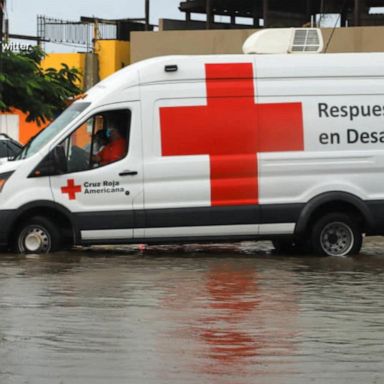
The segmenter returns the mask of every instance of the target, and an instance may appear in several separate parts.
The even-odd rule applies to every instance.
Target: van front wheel
[[[32,218],[25,223],[19,226],[16,235],[14,243],[17,253],[48,253],[56,250],[60,247],[61,241],[61,236],[57,227],[48,219],[44,217],[37,216]]]
[[[334,212],[336,213],[329,213],[322,217],[314,224],[312,232],[312,243],[313,249],[316,254],[332,256],[339,256],[354,255],[359,253],[362,245],[362,233],[356,219],[346,214]]]

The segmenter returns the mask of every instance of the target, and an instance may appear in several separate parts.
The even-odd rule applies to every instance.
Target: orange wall
[[[35,135],[41,130],[47,126],[48,124],[43,125],[38,127],[37,123],[31,122],[27,122],[26,119],[27,115],[22,112],[18,110],[12,110],[11,112],[3,113],[1,114],[10,114],[19,116],[19,137],[12,137],[16,140],[23,144],[26,144],[31,137]]]
[[[29,141],[28,140],[39,132],[49,124],[47,122],[45,125],[39,126],[34,122],[28,122],[26,121],[26,117],[27,115],[20,111],[15,110],[13,113],[19,115],[19,141],[23,144],[24,144]]]

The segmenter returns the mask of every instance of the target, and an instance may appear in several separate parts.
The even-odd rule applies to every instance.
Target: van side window
[[[63,154],[62,158],[65,163],[62,169],[66,169],[66,173],[79,172],[108,165],[125,157],[128,153],[131,116],[130,110],[115,110],[96,114],[80,126],[65,140],[60,145],[60,149]]]

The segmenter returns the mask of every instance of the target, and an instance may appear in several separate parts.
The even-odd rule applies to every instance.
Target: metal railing
[[[117,22],[113,21],[109,22],[99,22],[94,18],[95,22],[83,21],[72,21],[53,18],[40,15],[37,18],[37,34],[41,41],[47,41],[53,43],[84,47],[89,51],[92,49],[93,39],[117,39]]]

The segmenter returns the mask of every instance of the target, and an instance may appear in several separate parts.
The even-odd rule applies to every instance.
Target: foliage
[[[45,54],[38,46],[31,50],[15,53],[9,50],[0,54],[0,110],[5,111],[15,108],[27,113],[27,121],[35,121],[39,124],[43,123],[56,117],[67,105],[67,100],[83,92],[78,85],[80,77],[80,72],[75,68],[69,68],[66,64],[62,64],[60,69],[49,68],[45,70],[40,67],[40,63],[45,56]]]

